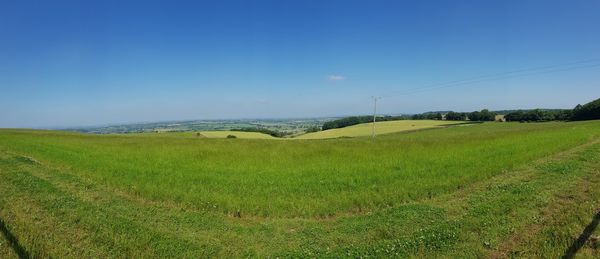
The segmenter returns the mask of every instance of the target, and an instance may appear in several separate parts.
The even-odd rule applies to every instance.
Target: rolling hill
[[[398,120],[392,121],[375,122],[375,133],[378,135],[399,132],[419,130],[423,129],[443,127],[453,125],[464,123],[465,122],[432,120]],[[371,136],[373,123],[365,123],[342,128],[332,129],[300,135],[295,139],[322,139],[331,138],[352,137]]]
[[[580,122],[516,123],[487,123],[414,132],[408,134],[390,133],[374,139],[366,137],[333,139],[284,141],[265,139],[234,139],[179,137],[167,134],[125,135],[96,135],[51,131],[0,129],[0,218],[4,235],[15,237],[13,247],[21,247],[29,256],[64,258],[99,257],[334,257],[500,257],[516,254],[525,257],[561,257],[594,218],[600,197],[600,121]],[[599,255],[595,249],[583,249],[591,257]]]

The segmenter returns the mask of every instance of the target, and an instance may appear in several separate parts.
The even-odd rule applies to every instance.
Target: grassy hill
[[[407,131],[411,131],[415,130],[440,127],[457,124],[462,122],[452,121],[428,120],[399,120],[395,121],[390,121],[376,122],[376,135]],[[372,123],[365,123],[346,127],[326,130],[312,133],[308,133],[295,138],[299,139],[321,139],[330,138],[351,137],[370,136],[372,133]]]
[[[516,123],[488,123],[401,134],[385,134],[373,140],[367,137],[337,139],[282,141],[266,139],[221,139],[186,137],[173,137],[168,134],[140,135],[91,135],[50,131],[20,130],[0,130],[0,218],[21,246],[34,256],[64,258],[99,257],[337,257],[491,257],[496,256],[561,257],[593,218],[600,201],[600,121],[582,122]],[[597,249],[587,248],[586,254],[597,256]]]

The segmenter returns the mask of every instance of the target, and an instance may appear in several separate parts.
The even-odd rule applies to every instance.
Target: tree
[[[373,116],[354,116],[352,117],[348,117],[332,121],[326,122],[323,124],[322,129],[325,130],[337,128],[341,128],[358,124],[370,122],[373,120]]]
[[[358,124],[373,122],[373,116],[370,115],[366,116],[357,116],[347,117],[327,122],[323,123],[322,130],[325,130],[337,128],[341,128]],[[386,121],[401,120],[407,119],[411,118],[403,114],[398,116],[377,116],[375,121]]]
[[[317,132],[321,130],[321,128],[316,126],[312,126],[314,127],[311,127],[307,129],[306,128],[306,133],[308,133]]]
[[[525,121],[532,122],[543,121],[564,120],[568,120],[571,116],[571,110],[549,110],[533,109],[535,110],[521,111],[517,111],[509,113],[504,116],[507,121]]]
[[[540,110],[539,109],[535,109],[535,110],[530,111],[526,113],[524,117],[526,121],[540,121],[542,117],[542,114]]]
[[[515,112],[511,112],[505,115],[506,122],[507,121],[524,121],[524,113],[521,111],[517,111]]]
[[[416,114],[412,115],[411,119],[414,120],[419,120],[426,119],[426,116],[423,114]]]
[[[572,115],[572,110],[560,110],[562,111],[558,111],[555,115],[555,118],[553,119],[558,120],[565,121],[570,119]]]
[[[442,114],[438,112],[439,113],[428,113],[425,115],[425,119],[434,120],[441,120],[443,118]]]
[[[487,109],[484,109],[480,111],[475,111],[468,114],[468,116],[469,120],[474,121],[494,121],[495,119],[495,113],[491,112]]]
[[[274,137],[283,137],[288,133],[275,130],[273,130],[265,128],[251,127],[246,127],[248,128],[231,129],[232,131],[251,132],[256,132],[265,134],[270,135]]]
[[[465,114],[467,113],[455,112],[451,111],[447,113],[445,117],[447,121],[448,120],[457,121],[461,121],[466,120],[467,115]]]
[[[573,120],[591,120],[600,119],[600,98],[583,105],[577,105],[573,110],[571,118]]]

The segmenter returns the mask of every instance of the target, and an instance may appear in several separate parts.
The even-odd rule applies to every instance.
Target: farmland
[[[209,138],[225,138],[228,136],[234,136],[237,138],[264,139],[271,139],[275,138],[271,136],[266,134],[255,132],[250,132],[230,131],[203,131],[198,133],[202,136]]]
[[[376,134],[386,134],[398,132],[419,130],[459,124],[462,122],[458,122],[435,120],[398,120],[394,121],[376,122]],[[319,139],[330,138],[351,137],[370,136],[372,133],[372,123],[365,123],[347,127],[328,130],[304,134],[296,138],[301,139]]]
[[[233,129],[248,128],[261,128],[279,131],[289,133],[299,133],[309,128],[320,125],[324,122],[334,118],[308,118],[306,119],[240,119],[218,120],[193,120],[181,121],[159,122],[145,123],[123,124],[100,126],[95,126],[71,128],[66,128],[63,130],[90,133],[107,134],[122,133],[154,133],[177,132],[206,131],[225,131]]]
[[[154,136],[169,137],[202,138],[226,138],[229,136],[235,136],[236,138],[251,139],[283,139],[287,140],[306,139],[322,139],[337,138],[354,137],[371,136],[372,132],[372,123],[366,123],[347,127],[327,130],[309,133],[300,134],[296,136],[288,136],[279,138],[260,132],[249,132],[237,130],[219,130],[205,131],[171,132],[167,131],[163,132],[157,132],[135,133],[115,134],[113,135],[127,136],[156,137]],[[464,126],[469,125],[467,122],[455,121],[418,120],[400,120],[396,121],[392,121],[376,122],[376,135],[387,134],[401,132],[410,132],[419,130],[453,126]]]
[[[600,121],[583,122],[513,123],[487,123],[414,132],[385,134],[373,139],[366,137],[285,141],[266,139],[181,138],[179,134],[93,135],[68,132],[0,129],[0,217],[28,254],[43,257],[222,257],[259,256],[299,257],[418,256],[480,257],[493,256],[558,257],[562,255],[594,217],[600,198]],[[583,255],[598,256],[597,248],[586,246],[581,249]]]

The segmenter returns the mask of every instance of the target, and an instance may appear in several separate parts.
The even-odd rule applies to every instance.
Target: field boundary
[[[375,135],[377,136],[383,136],[395,134],[406,134],[424,131],[429,130],[443,129],[452,127],[463,126],[469,126],[474,125],[483,124],[483,122],[466,122],[462,123],[457,123],[441,125],[433,127],[422,128],[418,129],[413,129],[400,131],[385,133],[381,133]],[[371,135],[357,136],[344,136],[325,138],[306,138],[308,139],[297,138],[312,133],[306,133],[292,137],[286,138],[281,138],[279,139],[302,140],[304,141],[309,140],[322,140],[343,139],[369,138],[371,138]],[[351,127],[356,125],[346,126],[348,127],[329,129],[324,131],[339,129]],[[368,123],[363,124],[369,124],[373,122]],[[362,124],[357,124],[358,126]]]

